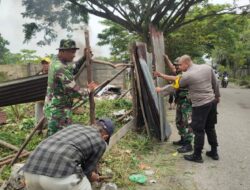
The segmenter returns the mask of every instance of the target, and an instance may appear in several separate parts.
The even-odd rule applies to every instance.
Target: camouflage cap
[[[68,39],[62,39],[60,42],[60,47],[57,49],[60,50],[75,49],[80,49],[76,47],[76,44],[74,40]]]
[[[179,61],[180,59],[180,57],[177,57],[174,61],[174,63],[172,64],[176,65],[180,65]]]

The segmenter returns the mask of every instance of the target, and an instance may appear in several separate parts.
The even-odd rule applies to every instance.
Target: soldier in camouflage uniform
[[[190,100],[188,97],[188,90],[185,88],[179,88],[175,90],[176,95],[175,99],[176,105],[176,126],[178,130],[178,132],[181,137],[182,138],[178,141],[174,141],[173,144],[183,146],[179,148],[176,150],[181,153],[184,153],[192,151],[192,147],[191,143],[193,139],[193,135],[191,127],[191,126],[192,105]],[[164,54],[164,60],[167,65],[175,75],[181,75],[180,70],[179,72],[178,57],[175,61],[173,65],[168,57]],[[164,74],[161,73],[156,71],[154,75],[160,77],[164,78]],[[159,92],[164,90],[167,88],[156,88],[156,91]],[[172,90],[170,89],[168,88],[168,90]]]
[[[72,107],[74,98],[80,98],[88,94],[88,90],[94,90],[94,84],[92,83],[88,85],[89,89],[81,90],[74,79],[74,76],[78,71],[81,66],[85,60],[85,56],[78,61],[77,62],[73,62],[77,48],[76,47],[75,41],[67,39],[67,40],[63,39],[60,43],[59,51],[57,59],[53,61],[49,68],[48,79],[47,94],[45,99],[44,114],[47,119],[48,123],[48,136],[52,135],[62,128],[67,126],[72,123]]]

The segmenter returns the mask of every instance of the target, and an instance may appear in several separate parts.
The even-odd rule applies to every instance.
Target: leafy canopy
[[[157,27],[162,31],[166,33],[170,33],[176,30],[182,26],[193,22],[197,20],[201,20],[207,17],[217,15],[234,12],[234,8],[225,9],[221,9],[205,12],[197,12],[196,16],[189,20],[186,20],[186,15],[191,8],[195,6],[208,5],[207,0],[129,0],[22,0],[23,4],[27,10],[23,14],[24,17],[34,19],[34,22],[24,24],[25,40],[28,41],[38,32],[44,31],[44,39],[38,42],[38,44],[43,45],[46,43],[50,43],[57,35],[54,29],[59,25],[60,27],[69,31],[72,31],[77,24],[83,25],[83,23],[87,23],[88,19],[88,13],[111,21],[125,28],[130,32],[134,32],[143,37],[144,41],[149,41],[148,32],[148,27],[150,23]]]

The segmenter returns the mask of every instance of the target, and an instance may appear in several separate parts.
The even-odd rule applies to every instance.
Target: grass
[[[175,148],[169,143],[160,143],[154,139],[150,139],[144,134],[139,134],[131,131],[126,134],[126,136],[117,143],[110,151],[106,153],[103,160],[101,164],[102,168],[108,168],[113,171],[114,175],[111,181],[117,184],[119,188],[133,190],[146,188],[150,189],[149,181],[144,185],[139,185],[129,180],[129,176],[132,174],[145,174],[145,170],[140,166],[144,165],[148,167],[155,172],[152,177],[148,176],[148,181],[151,179],[154,179],[161,183],[166,184],[166,180],[171,180],[175,179],[179,183],[179,179],[174,178],[178,175],[178,168],[177,164],[179,159],[180,159],[181,155],[175,154],[176,152]],[[180,184],[172,183],[172,185],[168,184],[169,189],[176,189],[175,186],[179,190],[186,189]]]
[[[4,72],[0,72],[0,82],[2,82],[6,81],[7,78],[7,74]]]
[[[138,173],[142,173],[143,172],[140,168],[139,166],[144,155],[153,150],[153,144],[152,144],[150,139],[144,135],[135,133],[136,132],[131,132],[131,131],[127,133],[125,137],[118,142],[110,151],[106,153],[103,160],[102,161],[101,166],[104,168],[109,168],[113,171],[114,175],[111,182],[115,182],[119,187],[129,187],[129,189],[132,189],[137,185],[129,181],[128,177],[132,174]]]

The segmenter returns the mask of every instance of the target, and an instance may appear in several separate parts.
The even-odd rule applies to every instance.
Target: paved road
[[[197,185],[197,189],[202,190],[250,190],[250,89],[225,88],[227,89],[221,89],[221,94],[222,96],[220,104],[218,106],[218,113],[219,111],[217,130],[218,136],[220,161],[214,161],[204,155],[204,163],[199,165],[195,164],[191,166],[194,171],[194,179]],[[206,143],[204,152],[211,148]]]

